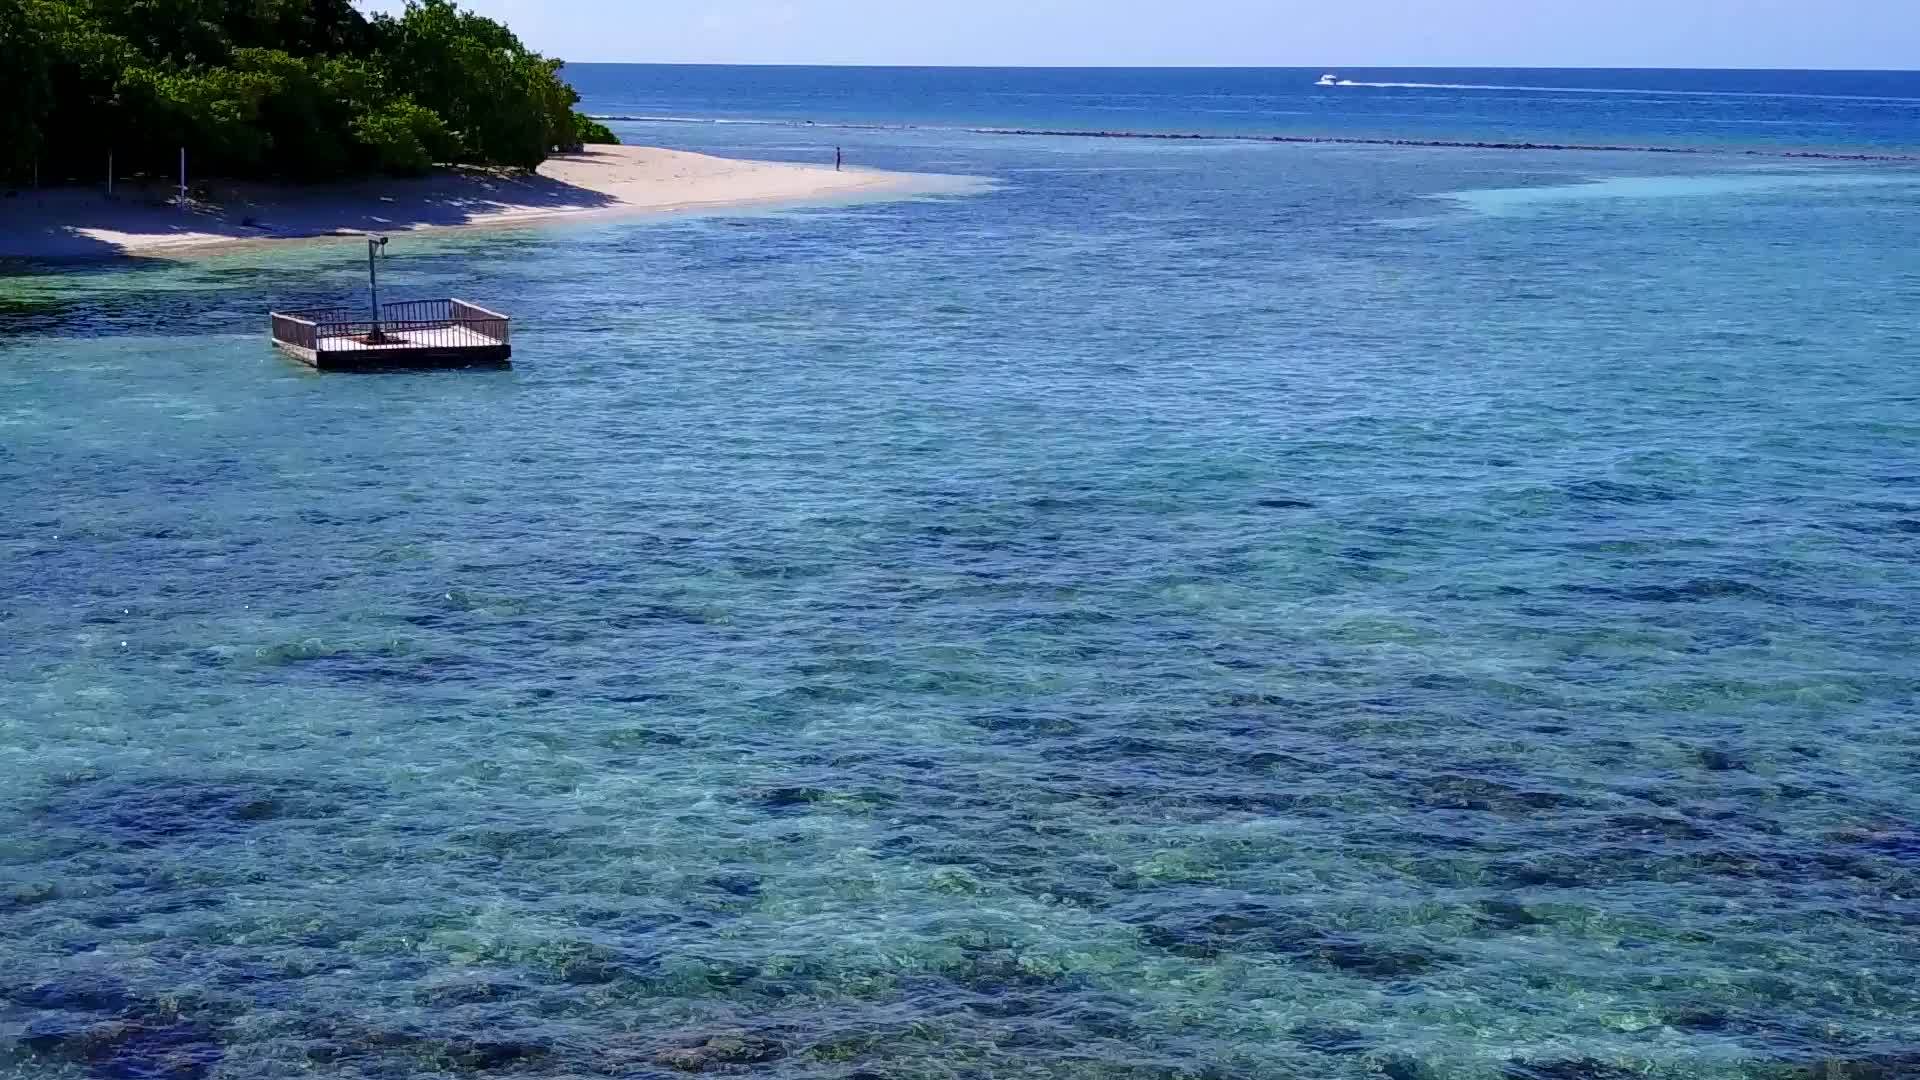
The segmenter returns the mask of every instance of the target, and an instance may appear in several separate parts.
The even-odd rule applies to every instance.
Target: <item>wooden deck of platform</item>
[[[313,310],[271,314],[274,346],[302,362],[324,371],[419,369],[509,366],[511,354],[509,317],[457,299],[402,302],[382,305],[380,322],[353,318],[342,309]]]

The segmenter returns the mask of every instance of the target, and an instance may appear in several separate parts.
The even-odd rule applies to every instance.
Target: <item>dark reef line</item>
[[[1692,155],[1738,155],[1839,161],[1916,162],[1920,156],[1896,154],[1872,154],[1803,150],[1726,149],[1702,147],[1676,147],[1636,144],[1597,144],[1444,140],[1351,136],[1239,135],[1055,129],[968,128],[974,134],[1183,141],[1266,142],[1276,143],[1536,151],[1576,151],[1650,153]]]
[[[1646,144],[1597,144],[1518,141],[1488,141],[1349,136],[1264,135],[1132,131],[1128,130],[999,128],[987,127],[949,129],[919,125],[897,125],[771,121],[734,121],[778,126],[830,128],[840,130],[956,130],[974,134],[1018,136],[1177,141],[1274,143],[1314,145],[1338,145],[1526,151],[1609,152],[1716,156],[1738,156],[1849,162],[1920,163],[1920,155],[1893,153],[1878,154],[1812,150],[1665,146]],[[598,121],[662,123],[704,123],[709,121],[682,117],[596,114],[589,118]]]

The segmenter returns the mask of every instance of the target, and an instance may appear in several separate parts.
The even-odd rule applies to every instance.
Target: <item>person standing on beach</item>
[[[836,146],[835,153],[835,166],[836,172],[842,171],[843,157],[841,147]]]

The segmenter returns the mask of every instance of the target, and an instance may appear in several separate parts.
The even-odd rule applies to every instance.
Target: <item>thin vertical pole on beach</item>
[[[183,145],[179,152],[179,173],[180,177],[179,184],[179,207],[184,213],[188,203],[187,176],[187,151]]]
[[[114,180],[114,153],[110,148],[107,158],[106,194],[109,199],[113,198]]]

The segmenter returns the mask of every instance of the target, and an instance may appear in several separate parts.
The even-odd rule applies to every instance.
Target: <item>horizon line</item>
[[[607,60],[563,60],[565,65],[591,65],[675,67],[833,68],[888,70],[959,70],[1196,71],[1219,70],[1260,71],[1336,71],[1341,70],[1386,71],[1448,71],[1691,72],[1841,74],[1880,74],[1903,75],[1920,74],[1920,68],[1851,68],[1703,66],[1698,67],[1586,65],[1567,66],[1390,64],[1262,65],[1232,64],[902,64],[832,61],[819,62]]]

